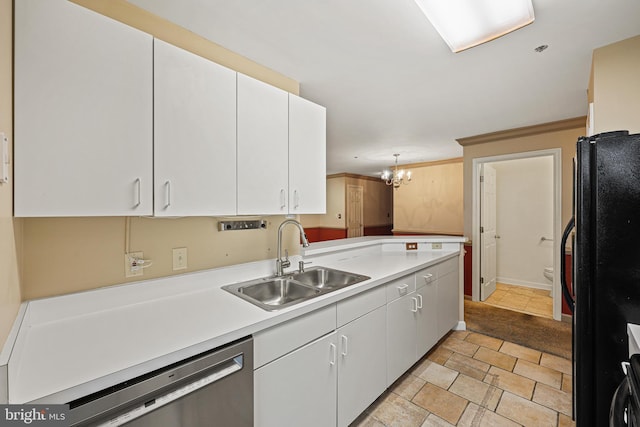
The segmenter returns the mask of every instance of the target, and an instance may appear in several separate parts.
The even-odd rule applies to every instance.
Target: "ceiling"
[[[588,82],[593,49],[640,34],[640,0],[533,0],[535,22],[506,36],[460,53],[452,53],[413,0],[149,0],[128,0],[135,4],[299,82],[301,96],[327,107],[327,174],[347,172],[375,176],[393,163],[393,153],[400,153],[399,163],[404,164],[460,157],[463,151],[455,139],[586,115]],[[550,47],[540,54],[533,50],[544,43]]]

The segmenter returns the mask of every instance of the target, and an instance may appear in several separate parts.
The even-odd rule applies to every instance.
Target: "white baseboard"
[[[520,280],[510,278],[498,277],[497,276],[496,281],[500,283],[516,286],[526,287],[551,291],[552,289],[552,284],[548,283],[531,282]]]
[[[454,326],[453,330],[460,331],[465,331],[466,329],[466,322],[464,321],[459,321],[455,327]]]

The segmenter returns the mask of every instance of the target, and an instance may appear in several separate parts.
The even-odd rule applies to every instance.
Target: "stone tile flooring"
[[[486,303],[495,306],[553,319],[553,314],[552,298],[548,290],[531,288],[498,283],[496,283],[496,291],[484,302]]]
[[[516,426],[555,427],[576,426],[571,419],[572,403],[572,361],[495,338],[467,331],[455,331],[450,334],[394,384],[353,423],[351,427],[443,427],[448,426],[487,427]]]

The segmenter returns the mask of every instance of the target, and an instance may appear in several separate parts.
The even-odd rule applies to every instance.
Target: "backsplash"
[[[247,262],[276,258],[277,229],[285,216],[262,217],[268,222],[266,230],[245,230],[218,232],[218,218],[200,217],[165,219],[131,217],[35,218],[23,218],[22,234],[18,238],[22,243],[22,263],[21,276],[22,298],[26,300],[92,289],[100,287]],[[124,255],[126,250],[136,252],[141,251],[153,264],[144,269],[144,276],[125,278]],[[292,256],[299,253],[299,234],[296,228],[288,227],[284,229],[283,246]],[[173,271],[172,248],[187,248],[188,254],[187,268]],[[130,222],[128,239],[126,235],[127,221]]]

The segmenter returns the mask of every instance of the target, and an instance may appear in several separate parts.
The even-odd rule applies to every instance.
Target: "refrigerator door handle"
[[[574,306],[575,302],[570,290],[569,290],[566,278],[566,265],[564,257],[566,244],[571,232],[575,225],[575,217],[572,217],[565,228],[562,237],[560,245],[561,258],[560,263],[560,277],[562,288],[563,295],[572,314],[574,311]]]

